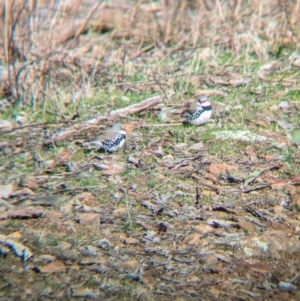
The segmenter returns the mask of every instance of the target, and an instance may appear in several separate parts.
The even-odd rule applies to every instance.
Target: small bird
[[[201,125],[205,123],[210,119],[212,112],[212,107],[208,96],[204,95],[201,95],[198,100],[191,103],[188,108],[181,113],[181,116],[185,117],[186,119],[185,123],[189,123],[193,125]]]
[[[122,148],[125,142],[127,137],[126,132],[124,125],[120,123],[115,123],[112,127],[108,129],[102,134],[97,137],[96,140],[90,142],[90,145],[91,144],[99,148],[99,150],[103,150],[110,153],[114,152]]]

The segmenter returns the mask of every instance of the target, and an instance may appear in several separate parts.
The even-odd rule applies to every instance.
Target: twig
[[[102,121],[110,118],[113,119],[117,118],[124,117],[131,114],[137,113],[155,106],[162,103],[162,99],[161,96],[153,96],[155,97],[148,98],[136,104],[131,105],[127,107],[111,111],[111,112],[103,116],[101,116],[95,119],[89,120],[84,123],[88,124],[97,124]]]

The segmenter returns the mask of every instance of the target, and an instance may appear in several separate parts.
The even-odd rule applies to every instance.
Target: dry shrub
[[[238,0],[225,1],[217,0],[188,0],[178,1],[166,0],[158,2],[112,0],[105,4],[104,2],[88,0],[59,0],[45,1],[10,0],[2,2],[0,9],[2,31],[0,41],[3,50],[0,54],[3,66],[0,71],[0,83],[5,94],[13,105],[19,103],[26,105],[34,103],[38,104],[61,93],[62,89],[67,92],[84,94],[90,85],[99,84],[103,87],[112,82],[124,82],[127,75],[124,66],[128,60],[159,65],[160,61],[175,53],[183,57],[199,48],[207,47],[216,55],[228,50],[237,57],[253,53],[263,60],[280,45],[291,45],[296,46],[299,42],[300,0],[287,0],[283,1],[261,0],[246,1]]]

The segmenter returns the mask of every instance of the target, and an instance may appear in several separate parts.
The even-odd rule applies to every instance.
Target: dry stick
[[[139,103],[131,105],[125,108],[114,110],[107,114],[108,115],[101,116],[96,119],[88,120],[83,123],[91,125],[95,124],[95,125],[102,121],[110,118],[114,119],[115,118],[122,117],[142,111],[158,105],[162,103],[162,99],[161,96],[155,96],[144,100]],[[24,128],[38,126],[43,126],[51,124],[76,124],[76,122],[74,121],[64,121],[62,122],[45,122],[29,124],[18,127],[13,129],[9,131],[5,131],[1,132],[7,134]],[[181,125],[181,123],[172,123],[170,124],[151,125],[151,127],[178,126],[176,125]],[[144,127],[150,127],[150,126],[145,125]]]
[[[155,96],[144,100],[139,103],[131,105],[125,108],[119,109],[112,111],[106,115],[98,117],[97,119],[94,119],[86,121],[85,124],[80,131],[85,130],[86,130],[92,126],[90,125],[95,125],[106,119],[115,119],[139,112],[148,109],[161,103],[162,103],[162,99],[161,96]],[[45,140],[43,145],[47,145],[57,141],[65,140],[78,133],[78,130],[71,129],[66,129],[66,130],[53,135],[53,138]]]
[[[83,123],[85,124],[97,124],[102,121],[110,118],[114,119],[115,118],[124,117],[128,115],[140,112],[148,109],[157,105],[162,104],[162,100],[161,96],[157,95],[159,96],[154,96],[146,99],[138,103],[129,106],[125,108],[114,110],[107,114],[108,115],[103,115],[95,119],[88,120]],[[57,124],[57,122],[40,122],[42,123],[39,123],[27,124],[11,130],[9,131],[5,131],[1,132],[1,134],[5,134],[13,132],[21,129],[24,128],[36,126],[42,126],[50,124]],[[58,122],[59,123],[64,123],[62,124],[70,123],[74,123],[76,122],[69,121],[65,121],[63,122]]]
[[[161,96],[155,96],[150,98],[149,98],[142,101],[136,104],[131,105],[127,107],[111,111],[111,112],[103,116],[101,116],[95,119],[89,120],[84,123],[88,124],[97,124],[102,121],[108,119],[112,119],[117,118],[124,117],[128,115],[143,111],[144,110],[148,109],[162,103],[162,99]]]

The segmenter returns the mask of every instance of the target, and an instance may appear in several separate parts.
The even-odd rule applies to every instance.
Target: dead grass
[[[78,106],[84,98],[93,95],[95,85],[111,90],[114,87],[123,90],[132,89],[132,77],[140,73],[138,87],[132,91],[140,93],[153,90],[163,94],[169,99],[164,73],[169,73],[169,78],[176,78],[176,67],[187,69],[186,63],[192,60],[192,65],[215,58],[219,58],[225,54],[234,59],[257,57],[261,62],[267,60],[270,54],[275,57],[281,56],[284,50],[297,45],[299,38],[296,28],[300,21],[297,16],[298,4],[291,1],[280,2],[268,1],[253,1],[249,3],[238,1],[217,1],[213,3],[209,1],[182,1],[175,5],[165,1],[158,3],[145,3],[141,1],[133,5],[129,2],[113,2],[108,4],[101,2],[93,6],[92,3],[78,0],[71,3],[67,1],[33,1],[20,0],[2,4],[3,24],[5,29],[1,38],[4,51],[1,56],[3,72],[2,88],[11,104],[31,105],[35,109],[46,101],[55,102],[63,97],[65,103],[76,102]],[[196,72],[206,74],[209,66],[205,66]],[[170,65],[170,57],[178,66]],[[193,75],[193,70],[187,71],[189,75]]]

